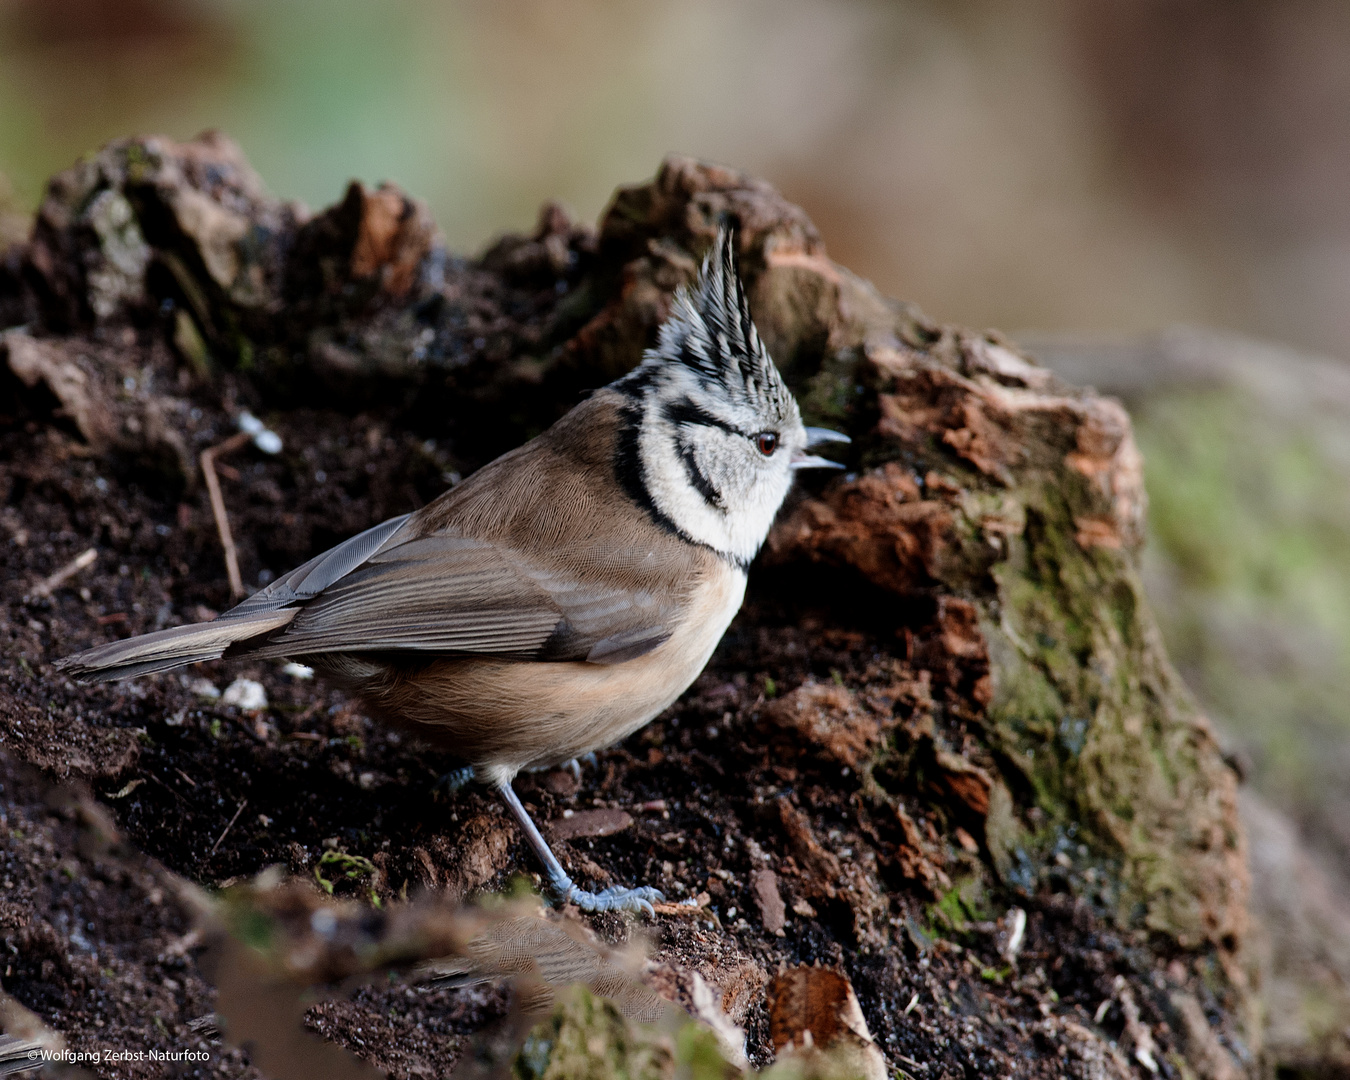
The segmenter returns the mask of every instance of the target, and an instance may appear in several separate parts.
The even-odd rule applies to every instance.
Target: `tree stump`
[[[340,204],[315,216],[273,199],[228,139],[211,134],[187,145],[148,137],[115,142],[52,181],[32,231],[0,264],[8,465],[0,466],[11,544],[4,576],[11,658],[24,664],[0,703],[8,765],[94,785],[126,837],[162,869],[205,883],[247,878],[272,863],[388,905],[418,886],[471,892],[503,886],[517,841],[472,793],[454,809],[429,794],[428,755],[376,730],[337,695],[259,667],[274,707],[245,719],[196,695],[194,676],[90,690],[56,682],[46,663],[105,634],[145,631],[227,602],[195,461],[247,406],[284,437],[278,459],[249,458],[226,493],[245,577],[285,570],[325,544],[432,497],[439,487],[542,429],[578,399],[633,366],[720,227],[734,224],[754,318],[807,418],[853,437],[847,474],[812,481],[785,510],[754,573],[747,605],[706,673],[679,705],[603,759],[578,796],[569,778],[543,778],[527,796],[547,818],[599,795],[634,819],[612,835],[569,836],[562,847],[582,878],[648,878],[689,903],[661,914],[653,931],[655,984],[695,1012],[744,1029],[751,1064],[770,1061],[787,1022],[769,983],[781,969],[818,963],[846,977],[876,1049],[909,1075],[1257,1075],[1262,1055],[1244,949],[1248,884],[1235,775],[1167,658],[1139,581],[1145,502],[1140,458],[1122,405],[1061,381],[1003,336],[938,325],[830,261],[814,225],[765,183],[721,167],[670,157],[650,182],[619,190],[594,231],[547,205],[532,235],[503,237],[477,260],[447,254],[424,207],[395,188],[352,186]],[[377,996],[325,1005],[309,1026],[397,1076],[416,1072]],[[49,1005],[70,973],[27,964],[4,985],[55,1028],[77,1019]],[[25,591],[83,545],[100,548],[95,575],[44,598]],[[325,872],[322,851],[346,851],[372,869],[358,888]],[[109,1005],[109,1030],[158,1039],[145,1015]],[[65,937],[35,884],[21,924]],[[247,814],[224,835],[220,815],[248,798]],[[600,917],[600,933],[623,935],[615,917]],[[184,1016],[161,1021],[185,1039]]]

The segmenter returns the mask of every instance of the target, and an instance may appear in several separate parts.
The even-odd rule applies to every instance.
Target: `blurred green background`
[[[558,197],[580,217],[593,220],[616,184],[646,177],[674,149],[742,167],[768,178],[813,215],[837,258],[940,318],[975,325],[1133,331],[1184,321],[1236,329],[1345,355],[1350,352],[1350,126],[1350,5],[1334,0],[1274,4],[1205,0],[1088,4],[1062,0],[345,0],[0,0],[0,163],[23,206],[35,206],[45,177],[111,137],[152,130],[183,138],[217,126],[236,138],[276,193],[319,207],[335,199],[347,178],[392,179],[430,203],[453,249],[479,250],[493,233],[529,224],[541,200]]]
[[[151,130],[184,139],[213,126],[235,137],[275,193],[319,207],[336,199],[348,178],[391,179],[429,203],[453,250],[477,252],[498,232],[529,227],[542,200],[558,198],[580,219],[595,220],[616,185],[646,178],[670,150],[718,160],[763,176],[812,214],[833,257],[942,320],[1024,334],[1053,366],[1125,397],[1136,417],[1152,501],[1149,582],[1173,654],[1265,794],[1293,815],[1316,845],[1350,869],[1350,394],[1340,383],[1350,346],[1350,5],[1341,0],[1157,0],[1085,4],[1071,0],[310,0],[0,0],[0,166],[14,211],[32,211],[47,177],[112,137]],[[1223,336],[1155,332],[1181,324],[1223,331]],[[1251,339],[1285,342],[1299,353],[1256,346]]]

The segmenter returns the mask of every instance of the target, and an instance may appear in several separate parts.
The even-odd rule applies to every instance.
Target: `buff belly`
[[[742,572],[729,568],[699,587],[679,628],[665,643],[641,657],[614,666],[581,662],[541,662],[467,658],[441,659],[413,671],[355,661],[341,670],[335,665],[328,671],[356,691],[382,721],[409,731],[449,751],[487,775],[512,775],[522,769],[553,765],[616,743],[654,718],[695,681],[742,603],[746,578]]]

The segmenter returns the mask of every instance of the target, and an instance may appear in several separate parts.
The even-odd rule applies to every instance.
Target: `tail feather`
[[[99,646],[56,661],[54,666],[82,681],[101,682],[123,679],[179,667],[201,661],[220,658],[230,647],[264,635],[286,626],[296,615],[298,608],[288,608],[232,618],[227,616],[209,622],[171,628]]]

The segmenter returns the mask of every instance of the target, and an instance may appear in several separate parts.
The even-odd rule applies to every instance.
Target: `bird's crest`
[[[736,232],[721,228],[702,265],[698,280],[691,286],[679,288],[673,299],[671,314],[661,328],[655,354],[664,361],[676,360],[692,370],[701,381],[720,383],[731,401],[767,407],[773,413],[787,417],[792,409],[792,398],[759,336],[750,313],[747,295],[736,265]]]

